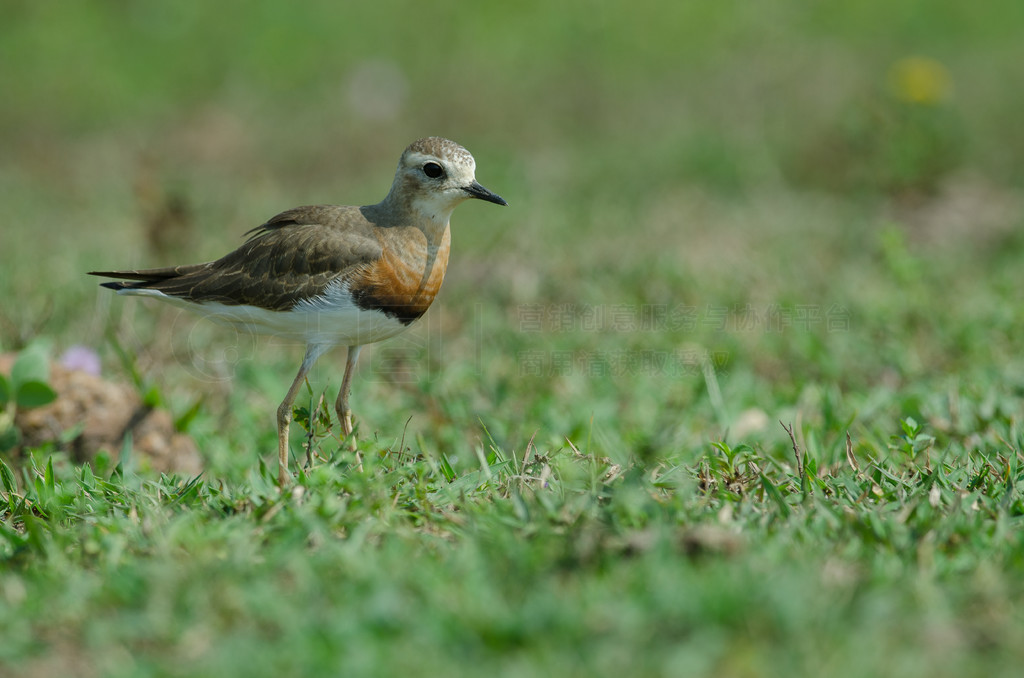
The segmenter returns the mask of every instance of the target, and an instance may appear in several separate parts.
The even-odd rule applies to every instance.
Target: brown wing
[[[283,212],[251,232],[251,236],[242,246],[214,262],[157,269],[98,272],[90,274],[136,281],[104,283],[106,287],[117,289],[150,289],[195,302],[213,301],[233,305],[245,304],[278,311],[290,309],[299,301],[316,296],[333,280],[345,277],[357,269],[379,259],[383,251],[370,222],[366,220],[358,208],[333,206],[306,206]]]

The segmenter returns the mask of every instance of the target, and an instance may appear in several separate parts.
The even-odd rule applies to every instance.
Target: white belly
[[[216,322],[257,334],[268,335],[307,344],[356,346],[381,341],[401,333],[409,327],[398,320],[379,311],[362,309],[354,304],[345,284],[331,284],[320,297],[299,302],[292,309],[285,311],[273,311],[250,305],[230,305],[213,302],[196,303],[170,296],[156,290],[138,289],[120,289],[119,294],[155,297],[204,316]]]

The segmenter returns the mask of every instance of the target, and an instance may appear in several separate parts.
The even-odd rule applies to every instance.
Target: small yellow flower
[[[914,56],[900,59],[891,66],[888,73],[888,82],[890,90],[895,97],[905,102],[926,105],[933,105],[945,100],[949,97],[952,87],[951,79],[945,67],[936,60],[924,57]]]

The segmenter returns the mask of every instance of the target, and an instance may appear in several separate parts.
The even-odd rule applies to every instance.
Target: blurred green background
[[[676,522],[729,520],[734,500],[751,543],[771,547],[728,563],[749,587],[729,598],[734,582],[697,564],[693,588],[710,592],[694,619],[722,609],[717,645],[697,633],[692,656],[651,654],[662,666],[726,666],[718,675],[756,675],[762,656],[791,668],[773,637],[805,643],[799,666],[877,675],[881,659],[863,650],[887,642],[903,676],[971,668],[980,656],[1003,668],[1013,665],[1021,634],[1019,613],[990,616],[958,583],[967,571],[992,600],[1020,601],[1019,555],[1002,559],[1006,521],[977,550],[959,533],[938,544],[938,585],[915,596],[917,546],[831,543],[829,514],[792,539],[761,518],[765,502],[742,505],[743,490],[695,488],[712,440],[749,444],[766,470],[792,457],[790,440],[775,421],[796,422],[797,439],[822,470],[844,468],[847,430],[860,461],[904,454],[891,436],[934,435],[934,450],[983,463],[1021,445],[1024,216],[1024,5],[1019,0],[678,2],[223,2],[89,1],[60,3],[6,0],[0,12],[0,201],[0,348],[13,351],[43,336],[61,350],[82,343],[102,353],[106,375],[126,379],[112,336],[177,417],[201,404],[188,429],[209,464],[208,478],[238,480],[275,449],[274,411],[299,362],[302,348],[239,337],[171,309],[101,291],[87,270],[154,266],[214,259],[240,243],[244,232],[284,209],[308,203],[367,204],[384,197],[401,150],[419,136],[442,135],[462,143],[476,156],[478,180],[510,201],[510,209],[470,203],[454,213],[452,262],[441,295],[418,330],[365,352],[351,402],[367,449],[405,446],[431,460],[444,455],[463,474],[492,449],[520,458],[531,440],[538,459],[579,448],[590,457],[652,479],[661,469],[689,469]],[[399,546],[348,559],[372,589],[376,557],[394,568],[448,547],[419,541],[432,527],[411,510]],[[497,529],[455,537],[473,571],[502,563],[525,540]],[[647,637],[656,590],[621,599],[611,581],[607,616]],[[830,611],[831,582],[805,584],[820,571],[866,591],[863,606]],[[938,610],[955,621],[968,614],[979,638],[948,645],[927,622]],[[544,604],[560,609],[561,581],[547,579],[547,554],[523,547],[521,568],[553,591]],[[337,353],[322,358],[312,378],[314,389],[337,388],[343,363]],[[511,522],[512,510],[493,497],[474,509],[493,527]],[[670,589],[680,559],[656,550],[656,571]],[[368,506],[392,504],[384,481],[365,487]],[[403,631],[432,629],[433,597]],[[833,625],[823,631],[795,600],[813,601]],[[461,635],[450,646],[424,640],[419,647],[456,657]],[[551,671],[568,662],[553,631]],[[926,664],[902,632],[937,652]],[[539,531],[560,545],[562,524],[554,520]],[[790,571],[787,564],[813,541],[812,556]],[[139,577],[180,567],[175,555]],[[533,639],[528,613],[513,630]],[[306,571],[310,597],[325,584]],[[860,615],[856,633],[847,635],[847,613]],[[820,642],[846,648],[822,659]],[[630,665],[627,650],[606,671]],[[488,580],[473,591],[505,590]]]
[[[233,337],[167,310],[102,294],[83,271],[211,260],[237,245],[246,230],[287,207],[311,203],[367,204],[383,197],[402,147],[431,133],[456,139],[477,155],[479,180],[510,200],[510,210],[465,206],[454,217],[454,255],[443,294],[419,335],[395,345],[412,347],[416,387],[404,393],[364,368],[355,400],[369,427],[394,433],[393,411],[442,406],[430,422],[447,442],[479,440],[478,418],[493,419],[491,433],[520,450],[535,428],[557,440],[596,419],[613,446],[697,443],[727,429],[748,407],[773,412],[798,400],[810,384],[854,393],[974,370],[1019,373],[1020,277],[1024,92],[1020,87],[1024,7],[1011,1],[969,7],[956,1],[832,4],[771,1],[752,4],[663,2],[531,4],[388,3],[346,6],[326,2],[164,3],[152,2],[8,3],[0,30],[3,102],[0,112],[0,186],[7,218],[2,237],[0,345],[16,349],[39,334],[104,350],[112,325],[181,409],[212,379],[214,392],[239,377],[253,411],[270,412],[300,352]],[[706,398],[702,375],[660,369],[614,370],[614,356],[648,351],[676,362],[692,348],[719,356],[724,399]],[[338,381],[330,358],[317,368],[324,384]],[[615,327],[608,317],[623,308],[635,322]],[[668,319],[638,332],[644,312]],[[586,313],[606,314],[588,325]]]
[[[1020,82],[1024,7],[1012,0],[971,7],[957,1],[829,4],[773,1],[755,3],[475,3],[307,3],[12,2],[0,27],[3,105],[0,109],[0,181],[6,217],[2,240],[0,344],[15,349],[39,334],[103,349],[112,324],[159,382],[186,407],[211,362],[219,369],[213,381],[260,379],[268,394],[247,399],[254,411],[270,411],[299,354],[235,338],[144,304],[103,295],[83,271],[214,259],[239,243],[243,232],[283,209],[306,203],[367,204],[385,195],[398,154],[412,139],[433,134],[454,138],[477,155],[479,180],[510,200],[510,210],[463,206],[454,218],[454,255],[442,297],[411,346],[429,367],[413,374],[420,386],[404,396],[363,369],[365,426],[393,431],[392,412],[440,401],[454,408],[430,421],[456,425],[478,441],[477,418],[494,414],[493,431],[517,450],[538,426],[557,439],[596,418],[616,444],[678,443],[682,425],[698,444],[752,406],[770,413],[796,402],[809,384],[855,393],[972,371],[1019,373],[1020,276],[1024,91]],[[615,352],[684,356],[690,347],[722,357],[724,399],[706,398],[703,377],[652,369],[600,376]],[[616,327],[607,319],[616,307],[684,322]],[[322,361],[317,373],[330,383],[338,358]],[[551,365],[556,351],[571,352],[571,369]],[[538,350],[545,356],[539,375],[531,362]],[[555,404],[576,398],[572,415]],[[607,314],[587,326],[586,312]],[[695,415],[680,425],[680,407]],[[268,377],[254,363],[274,365]]]

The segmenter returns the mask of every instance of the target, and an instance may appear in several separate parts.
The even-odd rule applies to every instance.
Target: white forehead
[[[453,155],[441,154],[437,155],[425,153],[407,151],[403,157],[403,164],[414,167],[420,167],[424,164],[431,161],[438,162],[448,169],[463,168],[467,168],[471,171],[475,171],[475,161],[472,156],[467,153],[459,155]]]
[[[451,174],[467,174],[472,177],[475,172],[475,162],[471,154],[462,146],[452,141],[439,137],[427,137],[418,140],[409,145],[405,150],[402,157],[402,164],[414,167],[420,167],[427,162],[436,161],[443,165]]]
[[[402,159],[404,167],[420,169],[428,162],[437,162],[444,167],[449,177],[458,181],[462,179],[474,180],[475,176],[475,162],[472,156],[462,148],[463,153],[457,154],[433,154],[407,150]]]

